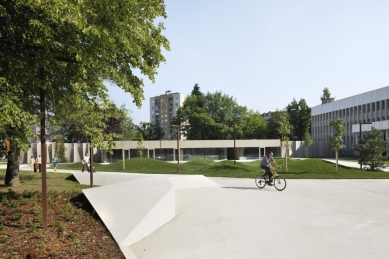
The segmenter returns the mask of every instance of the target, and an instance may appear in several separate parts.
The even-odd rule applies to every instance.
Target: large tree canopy
[[[109,2],[101,0],[72,1],[64,0],[44,0],[38,1],[16,0],[0,0],[0,97],[8,99],[0,104],[0,111],[3,117],[0,126],[0,134],[7,135],[13,148],[9,154],[18,154],[18,147],[26,148],[31,133],[29,122],[39,115],[39,103],[43,105],[52,120],[79,109],[85,112],[84,119],[79,121],[83,134],[93,136],[96,146],[102,146],[104,126],[97,121],[110,107],[106,88],[103,84],[103,80],[110,80],[132,95],[135,103],[139,108],[143,99],[143,80],[138,75],[143,74],[153,81],[160,63],[165,61],[162,52],[163,47],[169,51],[169,43],[162,33],[164,27],[162,23],[156,24],[155,20],[160,17],[166,18],[165,8],[163,0],[142,1],[138,0],[118,0]],[[42,104],[42,95],[46,102]]]
[[[158,125],[151,123],[144,122],[140,122],[138,126],[137,124],[135,127],[138,135],[142,135],[144,141],[145,140],[159,140],[163,138],[165,134],[163,128]]]
[[[299,103],[294,99],[292,100],[294,101],[287,106],[287,111],[289,115],[289,119],[290,123],[292,126],[292,136],[296,136],[298,140],[302,140],[304,138],[304,134],[307,132],[310,126],[311,110],[304,99],[300,99]]]
[[[239,139],[255,139],[265,138],[265,133],[266,123],[260,113],[249,110],[244,106],[240,106],[232,96],[219,92],[203,94],[196,83],[191,95],[186,98],[182,107],[179,108],[177,115],[173,120],[173,124],[179,124],[181,133],[189,140],[205,140],[234,139],[234,125],[236,128],[236,137]]]

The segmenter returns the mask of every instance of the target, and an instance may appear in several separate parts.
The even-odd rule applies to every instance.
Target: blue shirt
[[[267,161],[268,162],[274,162],[273,158],[269,158],[266,156],[264,156],[260,164],[260,167],[264,166],[268,167]]]

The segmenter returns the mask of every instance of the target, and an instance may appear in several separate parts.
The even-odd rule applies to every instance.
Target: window
[[[382,102],[381,107],[382,105],[382,109],[385,109],[385,101],[383,100],[384,101],[380,101]]]
[[[375,119],[373,117],[372,122],[375,122]]]
[[[349,116],[349,109],[347,107],[346,111],[346,115]]]
[[[375,103],[371,103],[372,105],[372,111],[375,111]]]
[[[370,123],[370,119],[368,119],[368,123]]]
[[[176,103],[175,106],[178,106],[178,103]]]
[[[380,118],[377,118],[377,121],[380,121]]]
[[[354,114],[357,114],[357,106],[355,106],[354,109]]]
[[[385,117],[382,117],[382,121],[386,120],[385,119]]]
[[[350,108],[350,114],[353,115],[353,108]]]
[[[343,117],[345,117],[346,113],[344,108],[343,111]]]
[[[361,113],[361,106],[358,106],[359,113]]]
[[[370,112],[370,104],[366,104],[367,108],[367,112]]]
[[[363,105],[363,113],[366,113],[365,105]]]
[[[380,110],[380,102],[378,100],[377,105],[377,111]]]

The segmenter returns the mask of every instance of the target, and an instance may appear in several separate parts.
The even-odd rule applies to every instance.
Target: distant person
[[[39,154],[36,160],[37,165],[38,163],[38,169],[40,173],[41,171],[41,157]]]
[[[58,163],[58,159],[55,153],[53,160],[54,171],[56,171],[57,163]]]
[[[82,166],[83,164],[82,171],[83,173],[85,168],[86,167],[88,171],[88,167],[89,159],[88,153],[85,153],[85,155],[82,161]]]
[[[31,170],[31,172],[34,172],[34,167],[36,162],[34,156],[31,156],[30,160],[29,158],[29,163]]]
[[[41,157],[39,154],[36,160],[36,161],[39,165],[41,162]]]
[[[277,163],[274,161],[273,156],[273,152],[271,151],[266,155],[264,156],[260,164],[260,168],[264,169],[265,170],[265,174],[263,175],[263,179],[266,180],[266,175],[269,175],[269,185],[272,186],[272,179],[273,175],[270,169],[274,169],[271,165],[270,163],[272,162],[278,167]]]

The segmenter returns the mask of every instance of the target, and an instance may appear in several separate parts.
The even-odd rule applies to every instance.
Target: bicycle
[[[273,179],[272,179],[274,187],[279,191],[283,191],[286,187],[286,181],[283,177],[278,175],[276,171],[272,171],[273,175]],[[256,177],[255,182],[258,188],[262,189],[263,188],[267,185],[265,184],[269,184],[269,180],[262,179],[264,175],[266,172],[265,170],[263,174],[260,174]]]

